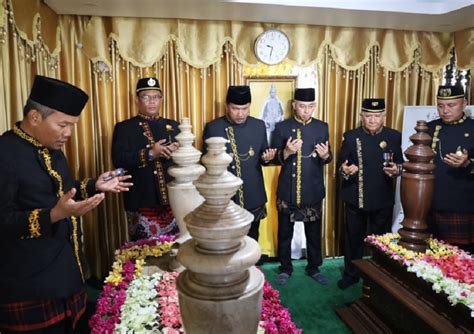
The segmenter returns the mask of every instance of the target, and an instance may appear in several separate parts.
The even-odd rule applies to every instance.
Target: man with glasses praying
[[[436,166],[435,173],[435,186],[431,210],[431,216],[428,222],[434,237],[458,246],[472,253],[474,249],[474,136],[474,121],[464,112],[467,104],[462,86],[439,86],[437,97],[437,109],[440,119],[428,123],[429,133],[432,137],[432,148],[436,155],[433,161]]]
[[[161,117],[160,112],[163,96],[161,87],[157,78],[150,77],[140,79],[137,84],[135,101],[138,109],[138,115],[115,125],[112,147],[112,157],[115,167],[125,169],[133,176],[134,187],[128,192],[123,194],[124,204],[127,216],[130,239],[135,240],[147,238],[159,235],[174,235],[178,233],[178,225],[172,213],[167,192],[167,184],[171,179],[167,172],[172,163],[170,158],[172,152],[179,148],[179,144],[175,141],[175,137],[179,132],[177,121]]]

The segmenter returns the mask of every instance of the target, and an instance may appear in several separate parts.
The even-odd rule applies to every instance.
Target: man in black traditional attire
[[[171,155],[179,146],[174,137],[179,133],[178,122],[165,118],[160,115],[163,93],[157,78],[148,77],[140,79],[137,83],[135,101],[138,108],[138,115],[117,124],[114,130],[112,146],[112,158],[114,165],[118,168],[124,168],[133,176],[134,186],[131,190],[123,195],[128,224],[130,239],[135,240],[149,238],[160,235],[176,235],[178,231],[178,226],[170,207],[167,188],[167,184],[173,178],[166,172],[172,164]]]
[[[87,268],[82,250],[80,217],[94,208],[103,200],[105,191],[119,192],[128,190],[131,183],[125,182],[130,176],[114,177],[114,172],[105,172],[97,180],[89,179],[75,181],[70,172],[65,156],[61,149],[69,138],[89,97],[80,89],[65,82],[42,76],[36,76],[29,97],[24,108],[24,119],[0,137],[0,247],[1,260],[0,265],[0,332],[5,333],[72,333],[77,321],[85,311],[87,298],[85,284]]]
[[[384,126],[385,114],[385,99],[363,99],[361,115],[362,126],[344,133],[343,142],[338,163],[340,171],[343,177],[341,192],[342,199],[345,203],[345,212],[344,269],[343,277],[338,282],[338,288],[345,289],[359,281],[359,273],[351,261],[363,258],[364,238],[369,234],[383,234],[391,231],[393,209],[395,193],[395,179],[401,172],[403,157],[401,150],[401,133],[397,131]]]
[[[295,221],[303,221],[307,245],[307,258],[308,262],[305,271],[312,279],[321,284],[325,285],[329,283],[327,278],[319,272],[319,267],[322,263],[321,244],[321,225],[322,201],[325,196],[325,191],[323,167],[333,159],[328,142],[329,138],[328,124],[311,117],[316,108],[315,93],[314,88],[296,89],[293,104],[294,115],[290,118],[277,124],[273,134],[272,146],[278,150],[276,159],[282,166],[279,177],[277,192],[278,228],[278,256],[280,263],[280,272],[277,278],[277,284],[286,284],[292,273],[293,269],[291,261],[291,245]]]
[[[209,137],[223,137],[229,140],[227,151],[233,158],[228,170],[243,180],[243,184],[239,189],[233,199],[235,203],[251,212],[255,216],[247,235],[258,241],[260,220],[266,217],[266,203],[267,199],[264,184],[262,165],[268,164],[275,156],[275,150],[268,147],[265,124],[262,120],[249,116],[251,100],[250,86],[229,86],[226,99],[226,115],[209,122],[204,129],[203,138],[204,155],[207,151],[205,141]]]
[[[435,185],[429,225],[434,237],[458,246],[470,252],[474,252],[474,135],[474,121],[465,112],[467,102],[464,95],[464,89],[460,86],[439,86],[437,97],[437,108],[440,119],[428,122],[429,134],[433,137],[432,148],[435,153],[434,163],[436,167],[435,172]]]

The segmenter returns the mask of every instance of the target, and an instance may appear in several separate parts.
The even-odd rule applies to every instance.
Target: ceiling
[[[450,32],[466,29],[474,26],[474,0],[347,0],[343,1],[335,0],[275,0],[271,1],[263,0],[42,0],[58,14],[68,14],[98,16],[144,17],[243,21],[331,26],[362,27],[407,30]]]

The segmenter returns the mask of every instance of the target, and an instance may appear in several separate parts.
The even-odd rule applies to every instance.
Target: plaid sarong
[[[87,295],[85,291],[73,295],[67,299],[58,299],[34,301],[24,301],[5,304],[0,304],[0,331],[29,331],[42,329],[53,325],[67,318],[69,318],[73,328],[86,309]]]
[[[443,240],[451,244],[458,245],[468,245],[474,243],[474,214],[470,213],[459,213],[433,212],[430,227],[434,237],[438,239]]]

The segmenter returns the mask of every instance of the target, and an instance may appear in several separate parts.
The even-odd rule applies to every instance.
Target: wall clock
[[[279,63],[283,61],[287,56],[289,52],[290,47],[290,43],[289,39],[285,33],[279,30],[272,29],[264,32],[258,36],[255,42],[254,48],[255,54],[258,60],[266,64],[270,65],[274,65]]]

